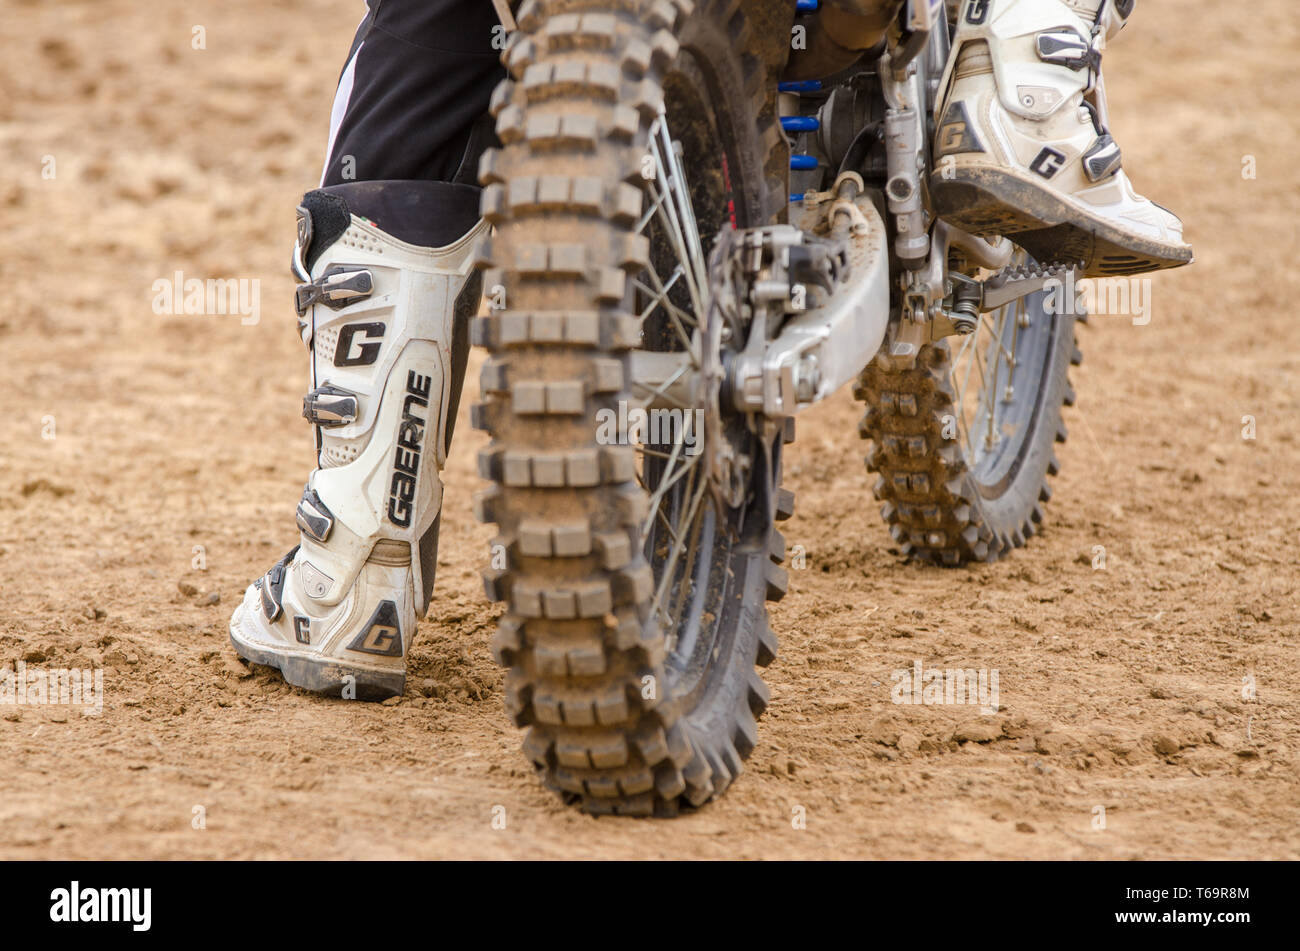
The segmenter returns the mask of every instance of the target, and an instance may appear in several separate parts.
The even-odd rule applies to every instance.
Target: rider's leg
[[[1121,29],[1137,0],[966,0],[961,9],[936,132],[936,167],[929,184],[937,213],[960,228],[979,234],[1009,234],[1040,261],[1083,261],[1088,275],[1125,275],[1190,263],[1193,251],[1183,240],[1181,221],[1171,212],[1136,194],[1121,166],[1120,150],[1108,132],[1101,59],[1106,40]]]
[[[299,208],[296,252],[298,330],[311,355],[304,415],[314,427],[319,460],[297,508],[300,543],[250,588],[231,619],[230,635],[237,652],[252,661],[279,667],[290,684],[374,700],[402,692],[409,643],[432,595],[442,488],[438,474],[449,447],[468,347],[468,322],[478,304],[479,283],[471,268],[474,246],[484,227],[478,218],[477,160],[492,133],[484,118],[491,91],[502,74],[492,40],[496,19],[491,5],[469,0],[372,0],[339,83],[322,188],[308,193]]]

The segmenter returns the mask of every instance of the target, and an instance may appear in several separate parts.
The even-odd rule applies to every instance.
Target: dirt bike
[[[798,414],[848,384],[867,407],[860,426],[884,519],[901,551],[915,559],[950,566],[995,559],[1025,542],[1039,525],[1071,392],[1066,373],[1076,353],[1072,319],[1045,308],[1046,285],[1065,271],[1041,266],[1007,238],[975,237],[936,220],[926,208],[928,176],[935,174],[933,115],[953,30],[941,0],[907,2],[878,45],[830,77],[791,79],[792,41],[812,0],[525,0],[503,57],[509,73],[491,101],[501,146],[482,159],[483,213],[496,230],[481,252],[489,312],[474,322],[474,343],[488,349],[473,423],[492,437],[478,464],[492,485],[475,498],[478,517],[499,527],[485,589],[505,606],[492,647],[506,674],[507,710],[527,732],[523,749],[547,785],[591,813],[671,815],[723,793],[755,746],[769,693],[758,674],[778,653],[765,606],[787,592],[786,543],[776,524],[792,516],[793,495],[781,487],[782,460]]]

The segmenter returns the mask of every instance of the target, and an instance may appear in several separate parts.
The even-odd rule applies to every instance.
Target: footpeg
[[[1006,268],[977,286],[981,289],[979,308],[980,313],[991,312],[1019,299],[1042,290],[1051,282],[1064,282],[1071,271],[1082,271],[1083,262],[1072,262],[1067,264],[1058,263],[1045,266],[1035,264]]]
[[[1034,264],[1004,268],[985,281],[978,281],[956,272],[947,275],[953,289],[948,299],[930,312],[929,319],[906,318],[899,323],[889,344],[888,365],[896,371],[911,368],[922,346],[950,336],[966,336],[978,330],[981,315],[997,310],[1015,301],[1044,290],[1054,283],[1064,287],[1072,273],[1082,273],[1082,262],[1041,265]]]

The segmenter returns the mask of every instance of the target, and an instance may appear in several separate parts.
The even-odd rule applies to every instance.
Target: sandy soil
[[[1147,0],[1108,60],[1115,130],[1137,184],[1185,216],[1198,264],[1153,280],[1151,324],[1097,318],[1081,334],[1087,362],[1073,375],[1080,396],[1044,533],[1006,563],[951,573],[901,563],[875,510],[847,392],[804,418],[789,464],[799,510],[786,535],[808,555],[774,617],[783,653],[767,674],[774,698],[748,771],[721,803],[672,822],[591,819],[560,806],[534,779],[502,710],[501,677],[486,646],[495,620],[477,579],[490,531],[469,514],[479,436],[462,417],[449,471],[437,602],[416,640],[407,696],[387,707],[317,699],[232,659],[225,623],[242,589],[295,542],[292,511],[311,463],[309,431],[298,415],[305,355],[294,334],[288,261],[296,200],[317,176],[334,79],[360,11],[352,0],[232,0],[187,3],[0,1],[6,59],[0,70],[0,349],[5,365],[0,433],[0,665],[103,667],[103,715],[29,706],[0,708],[0,857],[461,857],[1300,858],[1300,553],[1300,334],[1295,273],[1300,27],[1293,0],[1259,0],[1248,19],[1220,7],[1191,18],[1180,0]],[[1002,711],[991,719],[968,707],[892,705],[890,671],[923,665],[998,669]],[[154,314],[154,280],[184,275],[260,279],[262,320]],[[1093,569],[1094,546],[1105,547],[1106,570]],[[1243,416],[1255,418],[1256,439],[1243,439]]]

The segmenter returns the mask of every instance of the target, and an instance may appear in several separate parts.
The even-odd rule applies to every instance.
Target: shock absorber
[[[796,43],[779,86],[783,129],[791,135],[793,151],[791,162],[791,201],[801,200],[806,188],[821,188],[823,180],[821,173],[829,161],[833,173],[849,142],[836,139],[844,130],[843,116],[831,105],[840,92],[832,92],[828,101],[822,80],[840,73],[865,57],[874,57],[883,52],[886,32],[902,7],[902,0],[795,0],[797,38],[804,42]],[[816,97],[823,100],[818,110],[800,108],[800,97]],[[816,143],[803,137],[815,133]],[[853,103],[851,94],[841,102]]]
[[[820,165],[815,156],[795,151],[803,135],[816,132],[820,127],[820,121],[816,116],[784,115],[780,119],[783,131],[792,139],[792,152],[789,166],[792,172],[815,172]],[[778,83],[778,92],[795,100],[804,94],[819,93],[823,84],[818,80],[791,80]],[[821,0],[796,0],[795,12],[797,16],[818,13]],[[791,188],[790,201],[801,201],[804,196],[804,191]],[[806,179],[811,176],[799,176]]]
[[[783,116],[780,121],[784,131],[794,137],[796,142],[804,135],[817,132],[820,128],[820,119],[815,116]],[[814,156],[803,153],[792,153],[790,161],[790,167],[792,171],[815,171],[819,166],[818,159]],[[803,200],[803,192],[791,193],[790,200],[795,201]]]

